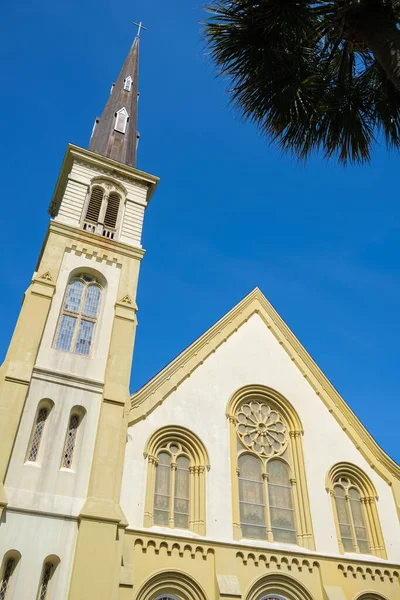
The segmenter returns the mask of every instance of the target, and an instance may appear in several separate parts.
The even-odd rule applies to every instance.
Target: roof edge
[[[254,314],[259,314],[280,344],[337,421],[363,455],[372,469],[379,473],[392,486],[392,476],[400,481],[400,467],[379,445],[318,366],[257,286],[224,316],[189,346],[139,390],[131,396],[131,407],[129,415],[129,425],[144,419],[158,406],[199,366],[242,325]]]

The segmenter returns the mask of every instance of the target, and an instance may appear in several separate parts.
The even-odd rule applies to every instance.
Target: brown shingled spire
[[[136,167],[136,153],[138,136],[137,127],[138,97],[138,68],[139,34],[135,39],[116,82],[113,86],[112,90],[101,117],[96,122],[89,146],[89,150],[127,165]]]

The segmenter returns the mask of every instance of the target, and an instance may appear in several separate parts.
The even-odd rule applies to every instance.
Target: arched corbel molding
[[[314,600],[308,591],[298,580],[291,576],[275,573],[266,575],[263,575],[253,583],[245,596],[246,600],[261,600],[269,595],[276,595],[279,597],[283,597],[287,600]]]
[[[182,571],[177,571],[163,570],[150,577],[139,589],[135,600],[154,600],[160,596],[176,596],[181,600],[207,600],[205,592],[201,585],[194,579]]]
[[[343,488],[349,516],[350,520],[350,527],[352,531],[353,542],[355,545],[353,551],[360,552],[357,540],[350,503],[350,498],[348,493],[348,489],[355,488],[359,493],[362,510],[367,532],[370,553],[381,558],[387,559],[386,550],[377,507],[378,496],[375,486],[365,472],[358,466],[348,462],[341,462],[333,465],[327,473],[325,485],[327,492],[331,495],[332,507],[340,552],[344,554],[345,550],[342,539],[335,498],[335,486],[339,485]],[[341,482],[345,482],[344,486]]]
[[[203,443],[197,435],[185,427],[174,425],[169,425],[156,430],[149,438],[145,446],[144,455],[148,462],[146,495],[145,502],[144,527],[150,527],[155,524],[154,513],[154,507],[156,472],[160,452],[171,454],[171,486],[169,506],[169,527],[174,527],[173,505],[174,483],[176,468],[175,458],[170,449],[172,445],[179,445],[179,455],[189,458],[189,529],[201,535],[205,535],[206,531],[206,473],[210,468],[208,453]]]
[[[290,459],[285,461],[289,466],[291,473],[290,483],[292,487],[293,502],[295,511],[296,531],[296,537],[298,545],[314,550],[315,546],[306,478],[302,445],[303,426],[297,413],[290,402],[279,392],[266,386],[258,384],[253,384],[242,387],[233,394],[227,403],[226,414],[229,421],[230,432],[231,474],[232,485],[233,529],[234,539],[238,540],[243,537],[240,521],[238,469],[238,451],[237,447],[238,433],[238,413],[242,405],[251,403],[252,401],[267,405],[271,410],[276,412],[285,425],[287,434],[286,444]],[[267,523],[267,537],[272,540]],[[264,473],[267,480],[268,474]],[[266,515],[268,521],[268,509]]]

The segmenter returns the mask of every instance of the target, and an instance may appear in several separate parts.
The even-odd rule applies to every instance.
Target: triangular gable
[[[400,515],[400,468],[380,447],[361,423],[334,387],[259,289],[256,288],[214,325],[179,355],[153,378],[132,396],[129,418],[130,425],[143,419],[159,405],[214,352],[254,314],[258,314],[314,390],[340,425],[363,455],[372,468],[382,476],[394,489]]]

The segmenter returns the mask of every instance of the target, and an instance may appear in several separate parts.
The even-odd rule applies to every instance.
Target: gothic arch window
[[[6,600],[8,593],[12,589],[14,573],[16,569],[21,556],[19,552],[13,550],[6,553],[3,559],[1,567],[0,576],[0,600]]]
[[[86,273],[82,273],[74,278],[69,282],[65,296],[57,330],[55,341],[55,348],[86,356],[90,356],[92,348],[95,330],[98,317],[102,292],[102,288],[95,277]]]
[[[61,467],[67,469],[72,469],[75,449],[77,441],[78,431],[85,413],[85,408],[78,406],[72,409],[70,414],[64,447]]]
[[[131,90],[132,82],[132,78],[133,77],[129,76],[125,79],[124,84],[124,90],[130,92]]]
[[[185,428],[176,426],[167,426],[155,432],[147,442],[144,455],[148,462],[148,470],[144,525],[148,527],[158,525],[174,528],[188,529],[205,536],[205,474],[209,467],[208,455],[202,443],[197,436]]]
[[[40,580],[38,594],[38,600],[48,600],[55,597],[52,591],[53,586],[52,584],[52,580],[58,565],[60,561],[59,557],[55,556],[50,556],[45,559],[43,565]],[[55,591],[55,585],[54,588]]]
[[[123,204],[124,193],[121,187],[108,180],[96,179],[89,191],[88,197],[83,211],[82,228],[91,233],[96,233],[110,239],[115,239],[121,218],[121,208]]]
[[[115,113],[115,122],[114,129],[119,132],[125,134],[129,117],[128,113],[125,107],[123,107]]]
[[[365,554],[373,554],[382,558],[387,558],[377,508],[377,495],[373,484],[364,472],[356,466],[349,463],[340,463],[333,466],[328,474],[326,487],[331,496],[340,553],[353,552]]]
[[[26,462],[37,462],[39,458],[39,454],[45,429],[49,416],[54,404],[51,400],[45,399],[39,403],[36,413],[28,446],[26,457]]]
[[[263,386],[254,385],[242,388],[234,394],[228,405],[227,414],[230,425],[231,447],[231,466],[233,497],[233,523],[235,539],[247,538],[298,544],[310,549],[315,549],[314,543],[302,449],[301,438],[303,431],[298,417],[290,403],[276,391]]]

